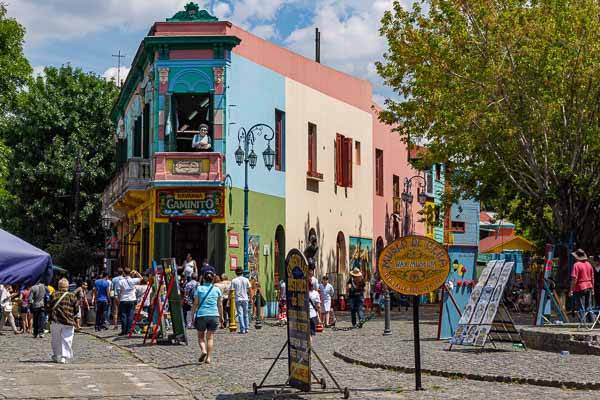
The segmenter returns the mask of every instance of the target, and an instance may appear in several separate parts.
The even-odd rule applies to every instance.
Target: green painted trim
[[[159,57],[162,61],[168,59],[169,50],[209,49],[213,49],[215,59],[224,59],[225,50],[230,50],[241,43],[241,39],[234,36],[180,36],[162,37],[151,36],[144,38],[137,51],[132,64],[132,72],[129,73],[110,115],[115,124],[124,113],[124,109],[135,89],[143,77],[143,72],[146,68],[147,64],[154,61],[154,51],[159,51]]]
[[[211,22],[218,21],[218,19],[210,14],[205,10],[200,10],[198,4],[191,2],[185,5],[184,11],[180,11],[176,13],[173,17],[165,19],[168,22]]]

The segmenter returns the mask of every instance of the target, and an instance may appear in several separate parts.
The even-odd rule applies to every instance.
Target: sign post
[[[380,254],[378,268],[382,279],[389,288],[400,293],[413,296],[413,317],[415,364],[415,382],[416,390],[422,390],[421,377],[420,342],[419,319],[419,296],[436,290],[444,284],[450,271],[450,262],[448,254],[444,246],[432,239],[422,236],[411,235],[399,238],[388,245]]]

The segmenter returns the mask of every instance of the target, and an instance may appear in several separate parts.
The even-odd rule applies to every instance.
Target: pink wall
[[[392,131],[392,127],[380,122],[378,116],[379,109],[375,104],[372,109],[373,119],[373,197],[373,219],[373,246],[376,247],[377,237],[382,237],[385,247],[389,240],[393,240],[393,175],[399,176],[400,185],[398,192],[402,192],[405,178],[420,174],[408,162],[407,148],[405,143],[401,141],[399,134]],[[423,217],[416,213],[422,208],[417,199],[417,188],[421,180],[413,179],[412,186],[414,199],[412,205],[412,223],[414,234],[424,235],[425,230],[423,222],[417,222]],[[384,196],[379,196],[376,192],[376,149],[383,150],[383,180]],[[404,212],[402,204],[398,225],[401,235]]]
[[[233,52],[243,57],[282,75],[339,100],[345,102],[369,113],[371,105],[372,87],[368,81],[357,78],[321,64],[256,36],[226,21],[201,23],[195,22],[157,22],[149,32],[150,36],[211,36],[230,35],[241,39],[241,44],[233,48]]]

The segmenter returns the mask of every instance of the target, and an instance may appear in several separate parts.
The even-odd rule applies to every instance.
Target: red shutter
[[[344,166],[343,159],[343,145],[344,139],[342,135],[338,134],[336,135],[335,150],[335,155],[336,165],[335,171],[336,181],[336,185],[340,186],[344,186],[344,182],[343,167]]]
[[[352,187],[352,173],[353,175],[352,166],[352,162],[353,140],[350,138],[344,138],[343,143],[344,141],[344,186],[348,187]]]

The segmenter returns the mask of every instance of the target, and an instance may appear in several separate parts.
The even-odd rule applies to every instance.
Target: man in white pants
[[[69,284],[67,280],[63,278],[58,283],[58,289],[51,297],[48,308],[50,315],[52,338],[53,361],[64,364],[69,360],[73,358],[72,345],[74,334],[75,321],[74,316],[79,312],[79,302],[75,294],[68,291]]]

